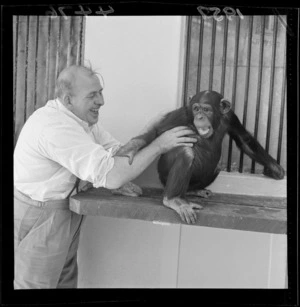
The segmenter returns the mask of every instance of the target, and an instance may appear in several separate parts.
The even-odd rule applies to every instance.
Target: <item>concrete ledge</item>
[[[192,226],[202,226],[250,231],[282,234],[286,233],[287,224],[286,209],[286,198],[278,197],[255,196],[231,194],[214,193],[209,199],[190,197],[191,201],[201,203],[204,208],[198,212],[198,217],[197,222]],[[95,215],[119,218],[144,220],[165,225],[174,224],[184,224],[176,212],[162,205],[162,189],[143,188],[144,195],[140,197],[133,197],[113,195],[109,190],[100,188],[98,189],[92,189],[78,194],[70,198],[70,209],[78,214],[89,215]]]
[[[252,174],[230,173],[222,171],[214,182],[207,188],[216,193],[247,195],[273,197],[287,197],[287,184],[286,177],[281,180],[275,180],[271,178],[267,177],[263,175]]]

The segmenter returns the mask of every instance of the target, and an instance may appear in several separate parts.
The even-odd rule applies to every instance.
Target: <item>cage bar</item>
[[[244,107],[243,114],[243,118],[242,122],[244,126],[246,126],[247,120],[248,100],[249,94],[250,76],[251,64],[252,44],[253,24],[253,16],[249,16],[249,30],[248,41],[247,60],[247,68],[246,77],[245,90]],[[244,162],[243,161],[244,154],[241,150],[240,155],[239,168],[239,172],[242,173],[243,171],[243,166]]]
[[[236,92],[237,78],[238,58],[239,45],[240,31],[240,18],[237,18],[236,27],[235,44],[234,63],[233,85],[232,98],[231,104],[232,106],[232,110],[236,109],[235,108]],[[233,141],[231,137],[230,136],[229,143],[228,154],[227,171],[230,172],[231,170],[232,150],[232,143]]]
[[[256,104],[255,126],[254,131],[254,136],[256,139],[258,134],[259,114],[260,110],[261,94],[261,85],[263,66],[264,44],[265,30],[265,16],[261,16],[261,28],[260,47],[260,54],[259,65],[258,82],[258,86]],[[255,173],[255,162],[253,158],[252,160],[251,169],[251,173]]]

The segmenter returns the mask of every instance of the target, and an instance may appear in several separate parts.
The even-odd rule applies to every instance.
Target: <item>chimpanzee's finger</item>
[[[178,214],[179,212],[180,217],[183,222],[187,222],[188,224],[188,221],[187,221],[183,211],[179,211]]]
[[[189,210],[188,212],[190,219],[193,225],[196,221],[197,217],[196,213],[192,210]]]
[[[200,210],[203,209],[203,206],[202,206],[198,204],[193,204],[191,207],[196,210]]]

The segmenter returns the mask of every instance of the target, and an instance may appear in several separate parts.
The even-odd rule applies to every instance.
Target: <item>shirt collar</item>
[[[89,132],[93,129],[94,125],[91,125],[91,126],[86,122],[82,120],[78,117],[72,112],[65,107],[57,97],[56,99],[48,101],[47,104],[48,107],[51,107],[56,109],[62,112],[68,116],[69,117],[73,119],[84,128],[85,131]]]

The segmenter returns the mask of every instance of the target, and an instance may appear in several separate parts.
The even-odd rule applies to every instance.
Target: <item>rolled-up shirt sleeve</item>
[[[75,127],[64,123],[60,123],[54,127],[45,127],[41,133],[38,143],[39,145],[39,149],[43,155],[56,162],[65,168],[73,174],[82,180],[91,182],[94,187],[105,187],[107,173],[114,167],[113,148],[108,148],[106,149],[101,145],[95,142],[89,134],[87,134],[81,126]]]

